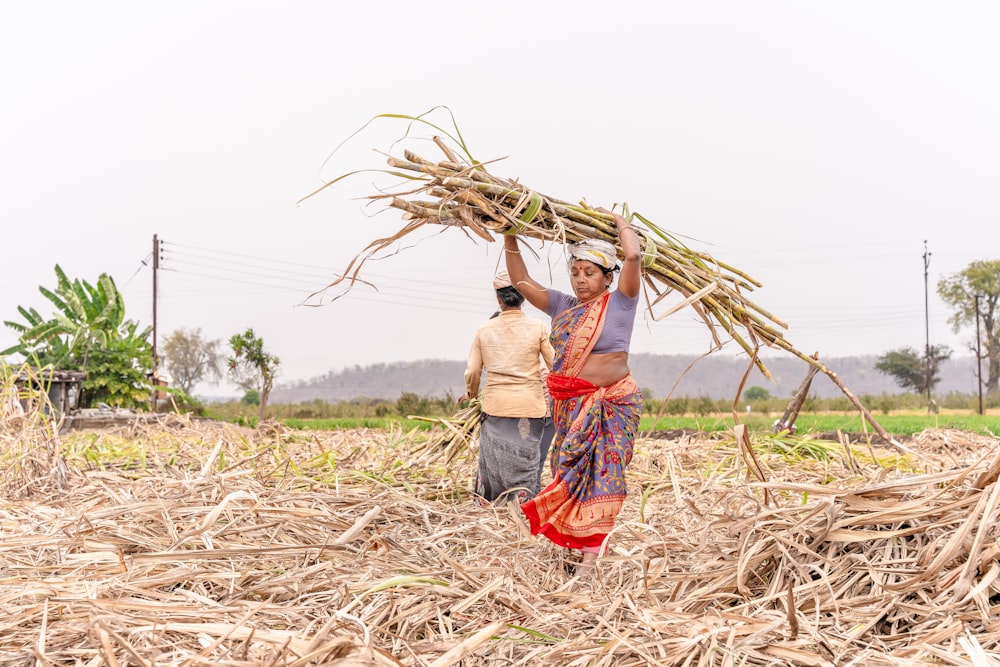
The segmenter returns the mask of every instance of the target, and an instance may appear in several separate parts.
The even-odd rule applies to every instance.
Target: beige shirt
[[[548,405],[541,371],[551,369],[554,351],[549,341],[549,330],[544,322],[530,318],[519,309],[510,309],[501,313],[479,327],[470,350],[465,375],[467,394],[471,399],[478,396],[483,370],[488,375],[481,396],[482,409],[487,414],[506,417],[545,417]]]

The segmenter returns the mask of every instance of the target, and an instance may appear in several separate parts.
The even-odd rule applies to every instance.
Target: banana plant
[[[150,327],[140,330],[135,322],[125,319],[125,302],[113,279],[107,274],[101,274],[95,285],[80,279],[70,280],[60,266],[55,265],[57,284],[54,290],[39,286],[39,291],[55,308],[53,315],[45,319],[35,308],[17,307],[24,322],[4,321],[5,325],[19,334],[18,344],[0,352],[0,356],[11,354],[20,354],[34,363],[66,370],[79,370],[89,373],[83,385],[84,393],[96,399],[120,400],[121,405],[136,404],[134,398],[144,393],[144,372],[151,367]],[[98,367],[92,369],[94,354],[101,358]],[[135,386],[136,391],[126,390],[124,385]]]
[[[124,302],[112,278],[102,273],[95,286],[79,279],[71,281],[60,266],[56,265],[57,286],[53,291],[41,285],[38,290],[56,307],[56,313],[48,319],[44,318],[34,309],[18,308],[26,323],[8,322],[4,323],[19,333],[19,343],[0,354],[20,353],[26,356],[33,354],[58,367],[70,365],[86,370],[88,357],[93,347],[106,348],[111,340],[117,336],[125,315]]]

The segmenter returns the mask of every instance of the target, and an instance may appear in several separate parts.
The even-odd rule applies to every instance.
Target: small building
[[[22,411],[30,408],[29,401],[40,392],[45,394],[49,400],[42,407],[45,412],[56,417],[66,414],[77,408],[82,383],[86,376],[86,372],[56,370],[49,368],[36,368],[24,365],[18,367],[8,366],[12,380],[11,387],[17,393],[12,399]]]

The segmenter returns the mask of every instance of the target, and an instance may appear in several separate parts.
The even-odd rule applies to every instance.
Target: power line
[[[326,266],[170,242],[160,239],[160,243],[165,249],[160,269],[169,271],[178,277],[167,285],[167,293],[175,297],[194,294],[205,296],[208,289],[219,289],[223,284],[234,288],[263,289],[297,294],[297,306],[327,306],[338,299],[343,303],[368,302],[386,306],[423,307],[438,312],[481,313],[492,306],[490,289],[464,282],[429,279],[420,272],[416,275],[364,271],[360,277],[361,283],[351,286],[346,278],[332,290],[327,289],[340,274]],[[846,330],[874,332],[911,321],[919,315],[914,307],[898,307],[887,311],[884,305],[868,306],[851,302],[848,306],[842,307],[811,303],[786,307],[804,315],[790,322],[789,338]],[[182,278],[197,280],[197,291],[187,289]],[[232,288],[218,293],[235,294]],[[679,320],[673,319],[669,324],[676,327]]]
[[[343,294],[340,298],[347,300],[355,300],[368,301],[390,305],[398,305],[414,307],[423,303],[436,303],[455,304],[455,299],[443,297],[428,296],[422,293],[416,300],[411,292],[388,290],[380,290],[380,294],[385,296],[371,295],[361,295],[356,289]],[[188,271],[183,275],[257,287],[264,287],[270,289],[293,292],[301,295],[303,291],[292,287],[229,277]],[[448,310],[456,312],[484,312],[483,304],[488,302],[484,299],[477,301],[467,299],[463,302],[473,307],[467,308],[436,308],[440,310]],[[407,301],[395,301],[387,300],[384,296],[405,297]],[[201,289],[198,293],[205,293]]]
[[[262,271],[258,265],[209,257],[193,254],[176,253],[168,254],[165,258],[179,265],[193,266],[267,279],[278,278],[288,282],[287,271],[278,275],[270,272],[278,269],[266,268]],[[307,287],[310,293],[324,290],[335,278],[340,278],[341,274],[332,270],[328,267],[266,258],[236,253],[197,248],[203,252],[214,252],[218,254],[257,260],[299,268],[315,269],[323,273],[293,271],[294,275],[315,279],[317,283],[297,282]],[[477,302],[485,292],[484,288],[475,285],[443,281],[435,281],[424,278],[385,274],[366,271],[360,279],[361,283],[390,282],[405,282],[433,288],[446,288],[453,292],[468,292]],[[189,260],[190,257],[208,260],[213,263],[207,264]],[[169,244],[178,247],[188,247],[175,244]],[[344,279],[345,286],[350,279]]]
[[[152,253],[146,255],[140,262],[134,273],[125,281],[122,286],[123,289],[128,286],[137,275],[147,266],[149,262],[152,257]]]

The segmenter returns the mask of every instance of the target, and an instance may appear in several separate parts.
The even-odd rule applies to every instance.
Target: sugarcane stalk
[[[879,423],[871,413],[843,383],[835,373],[819,360],[800,351],[782,338],[776,343],[786,351],[801,359],[827,376],[859,411],[867,422],[871,425],[883,440],[902,454],[916,455],[917,454],[894,439]]]
[[[450,196],[464,204],[474,208],[498,224],[498,227],[493,231],[498,231],[509,222],[495,211],[496,207],[489,205],[489,201],[481,196],[476,191],[468,190],[454,192],[438,187],[434,187],[428,191],[432,196],[436,196],[443,199]]]

